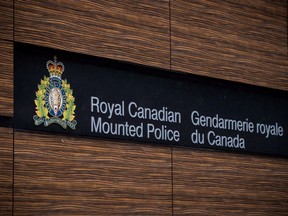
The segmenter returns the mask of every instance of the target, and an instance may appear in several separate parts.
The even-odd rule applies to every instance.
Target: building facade
[[[194,148],[184,148],[122,141],[33,131],[16,130],[13,126],[14,108],[14,43],[18,42],[121,61],[164,69],[168,73],[196,74],[201,76],[231,81],[288,92],[287,13],[287,0],[273,1],[259,0],[255,1],[187,0],[151,0],[137,1],[129,0],[117,1],[91,0],[75,1],[53,0],[44,1],[28,0],[5,0],[0,2],[0,155],[0,215],[250,215],[288,215],[288,160],[284,157],[216,151]]]

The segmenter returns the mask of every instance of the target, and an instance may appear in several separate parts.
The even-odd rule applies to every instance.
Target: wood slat
[[[3,216],[7,216],[12,215],[12,194],[13,188],[12,190],[13,178],[13,129],[0,127],[0,215]]]
[[[1,0],[0,3],[0,39],[13,40],[13,0]]]
[[[171,149],[131,144],[117,143],[81,138],[72,138],[61,136],[16,132],[15,137],[15,215],[86,215],[171,215],[172,186],[171,181]]]
[[[287,215],[288,209],[288,191],[287,187],[288,181],[288,159],[274,158],[260,156],[256,156],[209,151],[188,150],[182,149],[175,149],[173,152],[173,191],[174,215],[257,215]]]
[[[215,0],[217,1],[201,0],[173,0],[171,3],[171,53],[172,69],[212,77],[279,89],[288,90],[288,73],[287,44],[287,15],[286,0],[272,1],[259,0],[229,1]]]
[[[97,56],[105,57],[153,66],[165,68],[170,68],[169,10],[169,0],[149,0],[139,1],[129,0],[119,1],[115,0],[111,1],[102,0],[98,1],[93,1],[89,0],[81,1],[49,0],[48,1],[26,0],[15,0],[15,40],[22,42],[55,48]]]
[[[0,115],[5,116],[13,116],[13,42],[8,41],[0,39],[0,92]]]

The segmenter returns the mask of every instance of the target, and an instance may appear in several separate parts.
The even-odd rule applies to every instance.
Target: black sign
[[[15,43],[15,129],[37,130],[116,139],[177,146],[198,147],[214,149],[283,155],[288,155],[288,92],[257,87],[231,82],[168,71],[83,55],[24,44]]]

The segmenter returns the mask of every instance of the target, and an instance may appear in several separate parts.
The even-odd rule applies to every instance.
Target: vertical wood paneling
[[[174,215],[257,215],[269,215],[274,216],[287,215],[288,209],[288,160],[286,159],[255,156],[218,152],[178,149],[173,150],[173,177],[173,191]]]
[[[0,39],[0,116],[13,116],[13,42],[8,41]]]
[[[288,90],[287,31],[287,15],[286,0],[273,1],[259,0],[252,1],[248,0],[240,1],[217,0],[213,1],[207,0],[171,0],[171,53],[172,69],[212,77],[279,89]]]
[[[42,215],[153,215],[170,215],[172,194],[171,181],[171,155],[170,148],[161,148],[134,144],[115,143],[86,139],[77,139],[52,135],[41,135],[30,133],[24,133],[16,132],[15,137],[15,215],[33,215],[37,216]]]
[[[13,0],[1,0],[0,3],[0,39],[13,40]]]
[[[13,171],[13,129],[0,127],[0,215],[3,216],[8,216],[12,215],[12,193]]]
[[[81,1],[50,0],[46,1],[28,0],[15,0],[15,40],[23,42],[92,55],[134,62],[157,67],[169,68],[170,59],[169,18],[169,0],[147,0],[141,1],[127,0],[119,1],[115,0],[111,1],[102,0],[98,1],[93,1],[89,0]]]

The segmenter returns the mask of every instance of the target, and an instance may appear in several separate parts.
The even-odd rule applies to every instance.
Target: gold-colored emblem
[[[34,122],[37,126],[44,123],[44,126],[48,126],[51,124],[56,123],[60,125],[65,129],[66,129],[68,125],[71,129],[75,130],[77,122],[75,119],[75,111],[76,107],[75,103],[75,99],[73,96],[73,91],[70,86],[66,79],[62,81],[61,77],[63,73],[65,68],[63,62],[57,62],[57,57],[55,56],[53,61],[49,60],[46,65],[46,67],[51,77],[44,76],[38,85],[38,89],[36,93],[36,99],[34,100],[36,107],[36,115],[33,116]]]

